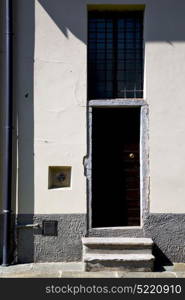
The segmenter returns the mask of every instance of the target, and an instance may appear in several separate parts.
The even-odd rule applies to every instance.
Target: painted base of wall
[[[156,258],[156,262],[158,266],[163,265],[170,265],[171,262],[185,262],[185,214],[149,214],[147,218],[144,221],[144,236],[152,238],[155,244],[154,250],[154,254]]]
[[[58,221],[58,236],[43,236],[41,229],[22,228],[18,229],[13,241],[12,246],[14,249],[14,261],[18,263],[40,262],[75,261],[81,261],[82,257],[82,250],[81,237],[86,235],[86,214],[62,214],[60,215],[18,215],[17,220],[18,224],[26,224],[39,223],[41,226],[43,220],[54,220]],[[160,265],[169,265],[173,262],[185,262],[185,214],[149,214],[144,221],[144,225],[143,229],[133,230],[129,229],[99,230],[91,230],[89,233],[90,236],[104,236],[141,237],[151,237],[155,243],[154,252],[158,269]],[[2,216],[0,216],[0,258],[2,258]],[[14,219],[12,216],[12,223]]]
[[[72,214],[50,215],[36,215],[27,214],[23,215],[18,215],[16,221],[17,219],[17,224],[21,225],[37,223],[41,225],[43,220],[51,220],[58,221],[58,236],[43,236],[41,228],[20,228],[16,230],[16,235],[14,235],[14,262],[19,263],[41,262],[76,261],[81,261],[82,257],[82,252],[81,237],[85,235],[86,225],[86,214]],[[0,232],[1,248],[0,257],[2,260],[2,232]],[[2,218],[0,218],[0,228],[2,228]]]

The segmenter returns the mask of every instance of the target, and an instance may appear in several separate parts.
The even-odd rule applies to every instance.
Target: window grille
[[[143,98],[143,11],[112,12],[106,11],[102,12],[94,11],[89,12],[88,25],[88,99],[95,99],[132,98]]]

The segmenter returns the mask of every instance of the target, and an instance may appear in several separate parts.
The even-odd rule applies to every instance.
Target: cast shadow
[[[14,6],[13,8],[14,14],[13,18],[14,22],[14,100],[14,133],[13,137],[14,145],[13,149],[18,149],[13,153],[14,161],[14,174],[17,174],[17,179],[14,175],[13,190],[14,198],[17,192],[17,205],[15,199],[13,201],[17,208],[15,209],[17,213],[16,225],[31,224],[33,223],[34,206],[34,55],[35,33],[35,1],[17,0],[19,1],[14,1]],[[33,262],[34,258],[34,242],[33,229],[28,229],[16,226],[15,229],[15,254],[17,263],[24,262],[24,263]]]
[[[86,29],[83,24],[84,20],[84,9],[86,13],[86,1],[84,0],[77,1],[73,0],[66,1],[56,0],[38,0],[38,1],[53,21],[64,35],[68,38],[69,31],[73,34],[80,40],[85,43],[86,43]]]
[[[0,143],[0,263],[1,265],[2,255],[2,238],[3,230],[2,223],[3,225],[2,207],[2,176],[3,172],[2,167],[2,143]],[[0,1],[0,81],[2,85],[3,83],[3,61],[3,55],[2,40],[3,35],[2,28],[3,28],[2,23],[2,1]],[[2,99],[3,95],[2,92],[2,88],[0,88],[0,140],[2,141],[3,134],[2,125],[3,114],[2,109]]]
[[[154,271],[157,272],[165,271],[165,266],[173,266],[173,264],[170,260],[161,250],[156,244],[154,244],[153,249],[153,254],[155,258],[154,265]]]
[[[173,46],[174,41],[185,41],[184,31],[182,29],[184,26],[184,22],[185,4],[184,0],[160,0],[160,9],[158,3],[155,1],[151,1],[148,5],[146,1],[145,16],[145,42],[156,42],[160,41],[165,42]],[[84,12],[87,17],[87,7],[89,4],[89,0],[70,0],[66,1],[56,0],[37,0],[42,6],[47,13],[65,36],[68,37],[68,33],[69,31],[74,35],[80,40],[85,43],[87,42],[86,31],[84,24]],[[101,0],[99,4],[113,4],[113,0]],[[117,0],[115,4],[120,4],[124,5],[123,0]],[[155,19],[158,22],[154,22]],[[147,30],[150,28],[150,31]]]

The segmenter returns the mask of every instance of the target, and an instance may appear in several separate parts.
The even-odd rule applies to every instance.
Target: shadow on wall
[[[0,142],[0,263],[1,265],[2,249],[2,143]],[[2,43],[2,1],[0,1],[0,82],[2,83],[3,78],[2,69],[2,61],[3,57],[2,52],[3,54]],[[2,140],[2,115],[3,117],[2,110],[2,90],[0,87],[0,140],[1,142]]]
[[[86,43],[86,28],[84,28],[84,13],[86,13],[86,1],[82,0],[76,0],[78,1],[72,0],[65,1],[57,0],[38,0],[38,1],[42,6],[58,27],[67,38],[68,36],[68,31],[72,32],[75,36],[83,42]]]
[[[15,111],[15,128],[17,124],[18,160],[18,176],[17,180],[18,184],[17,197],[18,197],[17,210],[18,217],[17,222],[19,224],[33,224],[34,202],[34,82],[34,51],[35,29],[35,1],[18,0],[14,2],[14,93],[16,106]],[[33,230],[21,228],[22,229],[17,230],[17,260],[21,262],[28,262],[33,261],[34,253],[34,243]]]
[[[154,266],[154,270],[157,271],[165,271],[164,265],[165,266],[172,266],[173,264],[171,260],[166,256],[158,246],[154,243],[153,252],[154,258],[155,256]]]
[[[14,109],[13,132],[13,171],[12,194],[12,236],[11,240],[12,248],[12,253],[14,250],[14,260],[22,262],[26,262],[33,261],[34,253],[33,244],[34,246],[33,231],[29,229],[20,229],[16,232],[14,224],[17,222],[22,224],[27,223],[33,223],[34,201],[34,116],[33,86],[34,74],[34,45],[35,23],[35,6],[34,1],[17,0],[13,2],[13,29],[14,33],[13,37],[14,59],[13,74],[14,78],[13,97]],[[2,256],[2,198],[0,201],[0,260]],[[1,49],[1,64],[2,66],[3,58],[3,49]],[[18,220],[15,220],[15,213],[19,214]],[[0,178],[2,178],[2,168],[0,168],[1,171]],[[1,138],[2,136],[2,125],[1,128]],[[2,162],[2,151],[1,154],[1,164]],[[15,247],[17,243],[18,248]],[[2,11],[1,6],[0,11]]]
[[[150,0],[146,0],[141,3],[146,4],[146,8],[145,21],[148,24],[145,27],[145,38],[146,42],[154,42],[161,41],[166,42],[170,44],[174,41],[184,41],[185,39],[184,33],[182,29],[184,26],[184,20],[185,4],[184,0],[161,0],[159,5],[158,1]],[[68,38],[68,30],[84,43],[86,43],[86,29],[83,22],[84,18],[84,12],[86,13],[88,3],[89,4],[114,4],[115,1],[111,0],[90,1],[86,0],[68,0],[64,1],[58,0],[37,0],[42,6],[58,27],[63,33]],[[140,0],[130,0],[129,4],[141,4]],[[128,2],[123,0],[117,0],[115,4],[128,4]],[[154,22],[155,19],[158,22]],[[148,30],[150,27],[150,33]]]

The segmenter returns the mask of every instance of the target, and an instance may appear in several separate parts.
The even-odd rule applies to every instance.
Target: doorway
[[[92,228],[116,227],[133,226],[140,226],[140,176],[140,107],[129,107],[100,108],[94,107],[92,110],[92,175],[91,179],[92,189],[92,215]]]

